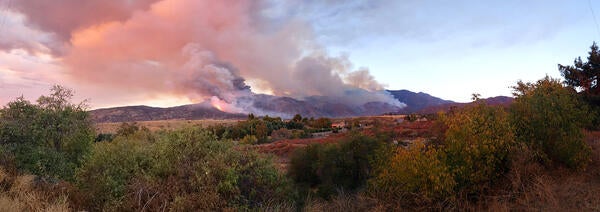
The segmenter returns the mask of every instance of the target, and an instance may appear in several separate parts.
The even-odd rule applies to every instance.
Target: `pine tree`
[[[566,66],[559,64],[558,67],[562,75],[565,79],[565,83],[578,89],[579,93],[590,103],[597,106],[600,106],[600,89],[599,85],[600,75],[600,53],[597,44],[594,42],[589,51],[586,63],[582,61],[581,57],[576,58],[573,65]]]

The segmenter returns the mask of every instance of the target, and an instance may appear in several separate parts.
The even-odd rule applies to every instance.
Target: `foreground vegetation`
[[[599,210],[600,202],[596,195],[600,190],[600,143],[600,133],[592,131],[597,120],[594,88],[586,88],[579,92],[571,85],[564,85],[559,80],[547,77],[531,83],[519,82],[514,88],[515,102],[508,107],[488,106],[474,94],[474,103],[466,107],[435,115],[430,137],[405,145],[394,140],[392,133],[377,125],[367,131],[350,125],[351,131],[335,143],[313,144],[297,149],[291,156],[288,170],[282,170],[271,156],[259,153],[253,147],[257,144],[283,139],[307,137],[309,133],[332,129],[329,119],[308,119],[297,116],[287,122],[279,118],[249,116],[248,120],[232,125],[219,125],[206,128],[192,127],[174,130],[152,131],[134,124],[124,122],[114,135],[96,135],[84,104],[71,104],[72,91],[58,86],[54,87],[50,96],[41,96],[35,104],[19,98],[0,110],[0,211],[79,210],[102,211],[145,211],[253,210],[314,211],[335,210],[350,211],[403,209],[424,210],[576,210]]]

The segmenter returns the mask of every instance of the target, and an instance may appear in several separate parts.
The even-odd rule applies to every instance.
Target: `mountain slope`
[[[467,106],[467,105],[471,103],[457,103],[455,102],[451,103],[438,105],[434,105],[423,108],[420,110],[415,112],[417,113],[426,114],[436,113],[440,111],[447,111],[454,107],[459,108]],[[497,97],[492,97],[485,99],[480,99],[483,101],[488,105],[500,106],[507,107],[514,101],[514,98],[505,96],[495,96]]]
[[[406,90],[388,90],[388,92],[401,102],[407,105],[403,108],[383,102],[368,102],[362,105],[351,105],[338,102],[335,98],[319,97],[309,97],[303,100],[300,100],[288,97],[281,97],[269,95],[259,94],[240,99],[248,109],[244,109],[245,113],[254,113],[258,115],[268,114],[272,116],[279,116],[285,118],[290,118],[295,114],[300,114],[305,117],[346,117],[357,116],[378,115],[386,113],[399,113],[403,114],[416,113],[435,113],[442,110],[448,110],[452,107],[462,107],[468,103],[458,103],[432,96],[426,93],[421,92],[417,93]],[[165,108],[161,108],[144,106],[131,106],[100,109],[91,111],[92,119],[96,122],[117,122],[160,120],[177,119],[242,119],[246,117],[246,114],[236,114],[224,112],[212,107],[210,103],[206,102],[204,103]],[[512,98],[501,96],[487,99],[488,104],[497,105],[507,105],[512,102]]]
[[[181,119],[234,119],[247,117],[245,114],[234,114],[223,112],[214,108],[212,108],[196,105],[186,105],[167,108],[161,108],[145,106],[128,106],[93,110],[90,112],[94,122],[119,122],[142,121],[158,120]]]
[[[393,96],[401,102],[405,103],[408,107],[403,108],[401,112],[404,113],[413,113],[418,112],[426,108],[455,103],[455,102],[449,100],[445,100],[437,97],[432,96],[426,93],[421,92],[417,93],[407,90],[388,90]]]

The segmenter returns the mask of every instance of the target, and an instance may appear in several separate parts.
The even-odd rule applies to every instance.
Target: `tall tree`
[[[600,89],[599,85],[600,75],[600,53],[597,44],[594,42],[590,48],[587,59],[585,62],[579,57],[574,60],[574,65],[570,65],[566,66],[559,64],[558,67],[562,75],[565,79],[565,83],[578,89],[579,93],[583,95],[586,100],[593,105],[600,106]]]

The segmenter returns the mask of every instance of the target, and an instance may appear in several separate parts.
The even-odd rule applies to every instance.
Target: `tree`
[[[576,94],[575,90],[569,87],[564,87],[559,80],[546,77],[534,83],[527,83],[519,82],[514,88],[515,101],[511,106],[511,120],[515,129],[515,133],[517,140],[526,144],[536,152],[539,159],[543,162],[556,162],[564,164],[575,169],[581,169],[585,167],[590,160],[591,150],[589,146],[584,142],[582,128],[590,123],[590,113],[586,104],[581,101]]]
[[[332,123],[331,119],[322,117],[323,118],[319,118],[313,121],[311,121],[311,126],[315,128],[325,129],[327,128],[331,128]]]
[[[268,137],[268,129],[267,124],[263,121],[259,121],[256,125],[255,134],[257,138],[259,143],[263,143],[267,141]]]
[[[86,111],[85,102],[78,104],[73,104],[69,102],[73,95],[73,91],[57,85],[51,88],[52,93],[48,96],[41,96],[37,101],[37,105],[29,102],[21,97],[9,103],[0,113],[0,147],[10,154],[15,157],[15,164],[19,170],[42,176],[55,177],[68,180],[72,178],[74,171],[81,163],[82,158],[90,151],[95,135],[89,115]]]
[[[302,122],[302,116],[299,114],[297,114],[293,117],[292,121],[295,122]]]
[[[589,102],[595,105],[600,106],[600,89],[599,85],[600,75],[600,53],[597,44],[594,42],[590,48],[586,62],[582,61],[581,57],[576,58],[574,61],[574,65],[570,66],[558,65],[559,70],[565,79],[565,84],[572,86],[579,89]]]

